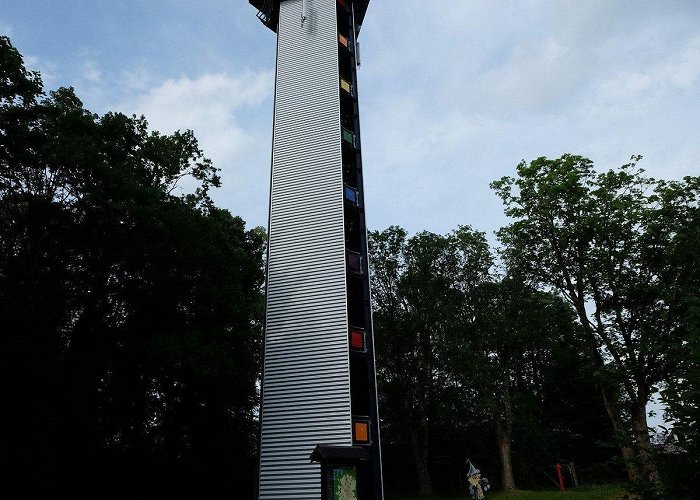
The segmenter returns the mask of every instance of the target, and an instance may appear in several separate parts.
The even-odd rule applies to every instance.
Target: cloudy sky
[[[444,233],[463,223],[491,233],[506,222],[499,199],[489,190],[488,182],[513,172],[518,161],[573,152],[593,159],[600,170],[620,166],[633,154],[645,155],[642,165],[654,177],[674,178],[699,173],[698,142],[700,123],[700,1],[510,0],[374,0],[370,5],[361,34],[363,66],[358,71],[368,225],[377,230],[396,223],[412,232],[424,229]],[[146,115],[153,128],[166,133],[190,127],[221,171],[225,186],[214,195],[217,203],[242,216],[251,226],[267,224],[275,35],[260,24],[247,0],[3,0],[0,9],[0,32],[9,35],[30,68],[41,70],[47,87],[73,86],[88,108],[99,113],[113,110]]]

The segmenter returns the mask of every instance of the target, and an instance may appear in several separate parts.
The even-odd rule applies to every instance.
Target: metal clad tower
[[[268,252],[266,325],[262,396],[259,499],[333,499],[334,479],[348,474],[356,480],[358,498],[383,498],[374,358],[369,289],[356,73],[359,51],[356,40],[369,0],[249,0],[263,23],[277,33],[277,53]],[[320,464],[310,462],[311,452]]]

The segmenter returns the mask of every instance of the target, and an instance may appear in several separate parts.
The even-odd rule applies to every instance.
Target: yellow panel
[[[350,83],[342,79],[340,81],[340,87],[344,90],[349,93],[351,93],[351,88]]]

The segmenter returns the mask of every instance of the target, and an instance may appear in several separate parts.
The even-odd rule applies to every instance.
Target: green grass
[[[521,490],[510,493],[501,492],[487,493],[485,500],[616,500],[626,493],[625,489],[618,485],[604,485],[600,486],[596,486],[573,488],[568,490],[564,493],[555,490],[527,491]],[[468,500],[469,496],[463,496],[446,498],[444,497],[412,497],[390,498],[388,500]]]
[[[492,500],[504,500],[508,499],[517,500],[552,500],[556,499],[565,500],[613,500],[618,499],[626,493],[625,489],[617,485],[603,485],[599,486],[572,488],[563,493],[559,491],[519,491],[515,493],[503,493],[499,492],[487,496]]]

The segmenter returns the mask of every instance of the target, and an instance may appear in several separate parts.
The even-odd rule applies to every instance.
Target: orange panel
[[[361,443],[365,443],[369,442],[369,435],[368,424],[365,422],[354,422],[354,433],[355,441]]]
[[[349,42],[347,38],[341,34],[338,34],[338,38],[341,44],[347,47]]]

